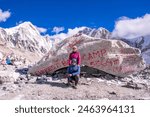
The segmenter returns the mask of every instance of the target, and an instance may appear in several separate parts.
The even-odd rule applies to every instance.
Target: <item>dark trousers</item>
[[[79,75],[75,75],[75,76],[68,77],[68,83],[70,83],[71,81],[71,83],[75,82],[75,85],[76,87],[79,81]]]

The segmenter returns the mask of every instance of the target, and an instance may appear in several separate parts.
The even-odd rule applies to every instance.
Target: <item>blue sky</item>
[[[48,33],[50,33],[53,28],[53,27],[57,26],[58,27],[64,27],[65,31],[69,28],[73,28],[83,26],[93,27],[97,28],[100,27],[104,27],[110,31],[114,30],[115,21],[120,17],[125,16],[130,18],[134,18],[143,16],[150,13],[150,1],[148,0],[0,0],[0,9],[11,12],[11,16],[4,22],[0,22],[0,27],[11,27],[16,25],[16,22],[23,21],[28,21],[32,22],[35,26],[43,27],[48,29]]]

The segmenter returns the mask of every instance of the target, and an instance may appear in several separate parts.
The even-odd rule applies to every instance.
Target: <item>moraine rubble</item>
[[[63,99],[61,100],[68,99],[102,99],[128,99],[133,100],[131,99],[145,100],[150,99],[150,67],[148,66],[143,70],[137,73],[132,74],[125,77],[119,77],[100,71],[94,71],[93,68],[89,68],[87,69],[83,67],[82,68],[81,76],[79,84],[78,89],[74,89],[66,86],[67,79],[65,77],[65,69],[56,71],[56,73],[52,75],[32,76],[28,73],[27,75],[28,67],[23,64],[18,66],[8,65],[4,66],[0,65],[1,72],[4,74],[0,76],[0,99],[11,99],[9,100],[20,99],[32,99],[36,100],[41,99],[53,99],[58,100]],[[93,70],[93,72],[88,72],[88,70],[92,71]]]

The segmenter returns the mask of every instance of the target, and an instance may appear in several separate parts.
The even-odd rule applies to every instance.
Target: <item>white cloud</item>
[[[132,38],[135,38],[141,36],[150,35],[150,14],[147,14],[142,17],[138,17],[134,19],[133,19],[126,17],[122,17],[118,19],[120,20],[116,21],[115,27],[112,34],[113,37],[117,37],[130,38],[128,39]]]
[[[0,22],[4,22],[11,16],[11,12],[7,11],[2,11],[2,9],[0,9]]]
[[[22,21],[18,21],[20,22],[16,22],[16,25],[18,25],[24,22]]]
[[[46,33],[47,31],[47,29],[42,27],[39,27],[35,26],[40,33]]]
[[[65,28],[63,27],[54,27],[52,31],[53,32],[57,34],[60,32],[65,30]]]
[[[62,33],[51,36],[50,35],[51,38],[60,39],[64,39],[73,35],[77,34],[79,31],[84,29],[85,28],[87,27],[77,27],[73,29],[68,29],[68,32],[66,33]]]

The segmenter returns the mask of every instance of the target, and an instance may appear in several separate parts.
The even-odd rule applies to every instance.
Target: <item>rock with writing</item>
[[[81,60],[82,64],[90,67],[98,69],[110,74],[123,77],[133,73],[141,70],[145,68],[145,63],[141,56],[140,55],[141,53],[139,49],[134,48],[130,46],[124,42],[119,40],[108,40],[95,38],[87,36],[83,34],[77,34],[64,40],[59,43],[47,54],[35,65],[31,68],[29,69],[29,73],[33,74],[34,75],[40,75],[48,73],[52,73],[57,70],[68,66],[68,58],[69,54],[72,50],[72,46],[76,45],[81,55]]]

